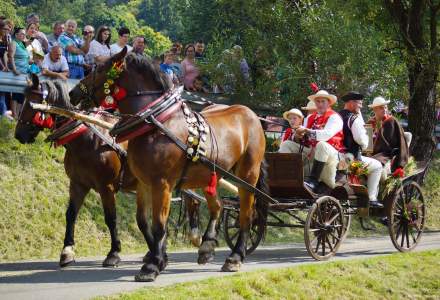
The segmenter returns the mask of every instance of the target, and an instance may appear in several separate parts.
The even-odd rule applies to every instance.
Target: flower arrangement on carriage
[[[368,164],[364,162],[357,160],[353,160],[349,165],[347,170],[348,172],[348,181],[352,184],[363,184],[366,182],[368,174]]]

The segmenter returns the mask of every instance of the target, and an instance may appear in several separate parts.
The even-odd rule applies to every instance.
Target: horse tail
[[[269,204],[267,200],[258,195],[254,198],[256,198],[256,202],[255,206],[257,211],[257,218],[255,221],[259,223],[264,228],[266,228],[266,224],[268,213],[269,208]],[[268,164],[264,158],[260,166],[260,170],[259,177],[257,183],[256,188],[269,195],[268,174]]]

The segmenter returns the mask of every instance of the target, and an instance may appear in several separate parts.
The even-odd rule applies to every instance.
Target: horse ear
[[[28,79],[28,86],[29,84],[32,88],[33,89],[38,89],[40,83],[39,82],[39,78],[36,74],[32,73],[30,75],[30,82]]]
[[[124,45],[124,48],[118,53],[111,57],[111,62],[113,63],[121,61],[125,58],[126,55],[128,50],[126,45],[125,47]]]

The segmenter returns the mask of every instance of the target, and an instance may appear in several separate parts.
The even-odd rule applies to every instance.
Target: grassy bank
[[[65,227],[65,211],[68,200],[68,181],[64,171],[63,162],[64,148],[53,149],[44,140],[44,135],[40,135],[34,145],[21,145],[13,137],[13,125],[0,119],[0,261],[6,261],[24,259],[57,258],[62,246]],[[95,255],[105,255],[109,249],[110,239],[105,223],[100,201],[96,194],[92,192],[88,196],[78,218],[75,237],[76,241],[76,251],[78,256]],[[123,253],[146,252],[146,245],[136,226],[135,215],[135,201],[133,196],[119,193],[117,197],[118,226],[122,243]],[[425,188],[428,207],[427,229],[440,229],[440,161],[438,157],[433,163]],[[303,230],[278,229],[270,228],[267,233],[266,243],[302,241]],[[171,232],[170,249],[189,247],[188,242]],[[350,236],[360,236],[373,233],[363,232],[355,220]],[[179,213],[178,204],[172,207],[172,220],[176,220]],[[373,222],[377,229],[373,234],[386,233],[386,229]],[[207,220],[207,214],[202,214],[203,220]]]
[[[367,259],[360,259],[320,264],[310,264],[297,267],[287,268],[270,271],[258,271],[234,275],[230,277],[215,278],[197,282],[184,283],[162,288],[144,288],[132,293],[103,298],[101,299],[120,299],[129,300],[152,299],[440,299],[440,278],[438,272],[440,268],[440,250],[405,254],[395,254]]]

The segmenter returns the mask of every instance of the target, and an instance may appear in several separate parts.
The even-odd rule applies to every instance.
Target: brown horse
[[[153,281],[166,265],[166,227],[169,214],[171,194],[177,183],[184,177],[182,188],[189,189],[206,187],[210,182],[212,170],[198,162],[188,163],[187,155],[167,136],[156,129],[130,139],[128,147],[128,165],[139,182],[137,193],[137,217],[145,222],[145,226],[147,230],[147,206],[152,205],[152,233],[147,239],[150,252],[149,261],[143,265],[139,274],[134,278],[138,281]],[[153,63],[141,56],[131,53],[126,56],[126,49],[124,49],[100,66],[79,83],[70,93],[72,103],[76,105],[81,102],[83,106],[99,106],[113,88],[113,95],[121,90],[125,90],[126,94],[118,103],[121,114],[129,117],[137,113],[169,91],[171,86],[167,79]],[[208,124],[211,132],[206,142],[208,146],[206,156],[226,170],[231,170],[241,179],[253,186],[257,185],[265,149],[265,136],[258,117],[246,106],[234,105],[226,108],[211,109],[201,113]],[[255,199],[254,194],[243,188],[239,188],[240,208],[240,232],[236,245],[222,267],[222,271],[238,271],[245,257],[246,244],[252,219]],[[205,192],[210,214],[210,219],[199,250],[198,263],[206,263],[212,259],[217,242],[216,237],[216,227],[221,211],[221,205],[216,196]],[[184,109],[178,109],[162,124],[181,141],[187,141],[189,134]],[[119,71],[117,77],[113,76],[117,67]],[[109,73],[113,77],[109,87]]]
[[[136,180],[126,167],[124,169],[122,182],[120,177],[122,165],[121,158],[116,151],[103,142],[96,134],[87,129],[81,134],[64,145],[66,150],[64,160],[65,171],[70,180],[69,195],[69,203],[66,213],[66,229],[63,249],[60,258],[60,266],[65,267],[74,261],[74,229],[77,216],[86,196],[92,188],[100,195],[105,215],[105,222],[110,232],[111,238],[111,248],[102,265],[108,267],[117,266],[120,261],[119,253],[121,249],[121,244],[117,230],[117,218],[115,204],[115,193],[119,190],[120,182],[123,190],[132,191],[136,190]],[[15,131],[15,137],[22,143],[32,143],[43,127],[35,124],[33,120],[37,112],[30,107],[29,102],[40,103],[46,101],[50,104],[66,108],[72,108],[69,97],[66,84],[61,81],[49,81],[40,83],[37,76],[32,77],[32,86],[28,87],[25,92],[26,100],[23,106]],[[56,131],[69,120],[63,117],[57,117],[53,130]],[[115,123],[116,119],[101,117],[107,121]],[[127,147],[126,142],[122,147]],[[102,134],[109,134],[103,131]]]

